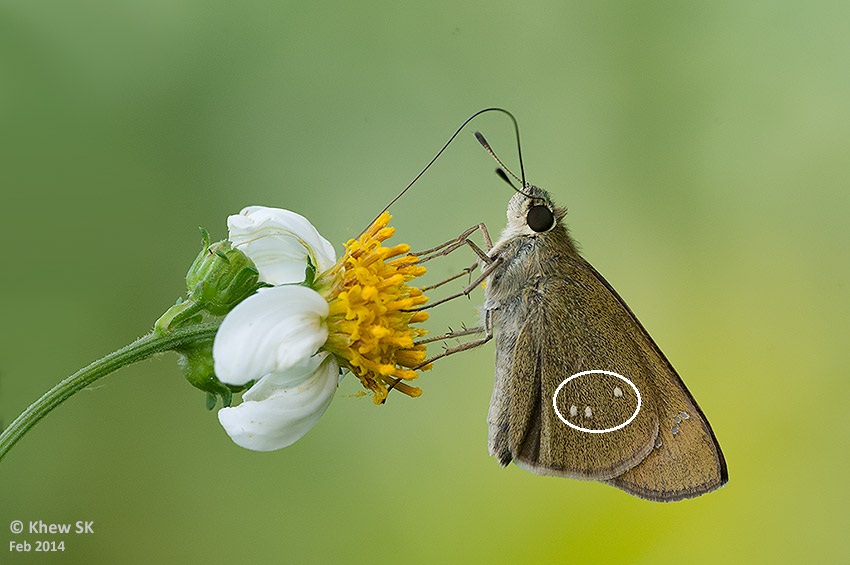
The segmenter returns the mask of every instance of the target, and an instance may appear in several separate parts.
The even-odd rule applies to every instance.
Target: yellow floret
[[[384,212],[360,238],[349,240],[345,245],[345,254],[329,273],[335,283],[324,292],[330,308],[328,320],[329,336],[324,348],[332,353],[359,378],[363,386],[374,393],[373,400],[377,405],[384,401],[391,387],[411,396],[419,396],[422,390],[397,380],[414,380],[418,375],[416,371],[430,369],[432,365],[418,367],[426,358],[426,345],[415,345],[415,340],[428,332],[424,329],[410,326],[428,320],[427,312],[414,310],[428,301],[421,290],[406,283],[426,273],[425,268],[417,264],[418,257],[409,254],[410,248],[405,244],[385,248],[382,243],[394,234],[394,228],[388,226],[390,215]]]

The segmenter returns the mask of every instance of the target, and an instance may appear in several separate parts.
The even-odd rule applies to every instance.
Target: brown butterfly
[[[707,419],[673,367],[626,304],[602,276],[581,257],[563,222],[567,210],[555,205],[545,190],[527,184],[511,198],[507,211],[507,227],[490,251],[484,308],[489,335],[496,335],[495,384],[488,417],[490,453],[505,467],[510,462],[537,474],[603,481],[636,496],[655,501],[671,501],[694,497],[718,488],[728,481],[725,459]],[[568,379],[574,375],[588,371],[595,372]]]
[[[485,337],[449,348],[415,368],[419,368],[444,357],[482,345],[496,336],[495,384],[488,415],[490,452],[504,467],[512,461],[533,473],[606,482],[641,498],[657,501],[672,501],[695,497],[718,488],[729,481],[725,459],[708,421],[680,377],[624,301],[608,283],[579,253],[563,222],[567,210],[554,204],[546,191],[525,182],[518,122],[511,112],[497,106],[478,111],[464,121],[432,159],[384,209],[397,202],[434,163],[468,123],[483,113],[496,112],[509,116],[515,131],[521,177],[510,174],[522,184],[508,204],[506,229],[492,247],[484,224],[469,229],[454,239],[417,255],[421,263],[468,245],[479,255],[482,275],[461,292],[421,307],[430,308],[470,293],[485,281],[485,326],[425,339],[424,343],[483,333]],[[505,167],[479,131],[475,137],[502,168],[496,172],[510,184]],[[484,251],[467,238],[479,228],[489,248]],[[456,279],[460,274],[428,288],[435,288]]]

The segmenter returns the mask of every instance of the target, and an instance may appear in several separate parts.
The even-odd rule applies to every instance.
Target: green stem
[[[151,332],[132,343],[94,362],[63,380],[32,404],[11,423],[0,435],[0,460],[34,426],[52,410],[74,394],[99,379],[123,367],[165,351],[185,349],[213,339],[220,323],[216,322],[175,329],[168,333],[160,332]]]

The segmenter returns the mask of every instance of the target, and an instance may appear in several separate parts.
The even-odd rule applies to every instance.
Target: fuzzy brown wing
[[[631,310],[606,280],[588,263],[582,260],[585,270],[593,276],[621,306],[631,320],[631,327],[638,332],[638,340],[648,359],[652,360],[655,369],[649,374],[653,390],[658,394],[653,404],[660,422],[659,434],[654,449],[636,466],[608,482],[612,485],[640,497],[657,501],[672,501],[695,497],[719,488],[728,482],[728,472],[725,458],[708,420],[678,374]]]
[[[583,260],[565,264],[558,277],[540,277],[493,313],[498,327],[496,384],[490,410],[490,449],[503,465],[513,460],[520,466],[538,474],[602,480],[635,495],[654,500],[676,500],[703,494],[727,482],[725,461],[708,422],[677,374],[625,303],[595,269]],[[563,382],[571,376],[586,371],[608,371],[628,378],[628,383],[604,373],[593,373]],[[613,429],[632,417],[640,392],[641,408],[627,426]]]
[[[497,357],[496,380],[490,413],[490,449],[503,465],[511,461],[535,473],[585,479],[606,480],[619,476],[642,461],[653,448],[658,434],[659,421],[648,391],[650,366],[640,348],[621,327],[627,318],[617,303],[601,292],[593,278],[574,273],[564,278],[541,277],[510,300],[503,300],[494,315],[497,326]],[[637,411],[638,395],[627,382],[604,373],[593,373],[569,379],[584,371],[604,371],[621,375],[633,382],[641,396],[641,408]],[[631,419],[627,426],[619,425]]]

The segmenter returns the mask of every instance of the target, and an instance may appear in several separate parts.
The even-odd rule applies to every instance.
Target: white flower
[[[255,206],[244,209],[240,215],[228,218],[229,241],[257,265],[260,280],[272,285],[246,298],[228,313],[215,336],[213,355],[216,376],[223,384],[240,385],[255,381],[238,406],[220,409],[218,418],[229,435],[240,446],[259,451],[275,450],[292,444],[309,431],[330,404],[337,388],[341,368],[352,371],[380,405],[391,389],[416,397],[422,391],[401,381],[417,378],[417,370],[427,370],[425,345],[415,341],[427,332],[410,324],[426,321],[428,313],[415,310],[427,300],[420,289],[406,283],[426,272],[405,244],[385,248],[382,243],[394,234],[386,212],[357,239],[346,243],[344,256],[337,262],[332,245],[303,217],[290,211]],[[308,260],[317,269],[312,288],[304,285]]]
[[[302,216],[286,210],[252,206],[228,218],[229,238],[234,247],[245,253],[257,266],[261,281],[282,286],[262,289],[239,304],[227,315],[216,335],[213,350],[216,375],[221,382],[234,386],[257,381],[244,395],[241,405],[221,409],[218,414],[220,422],[232,439],[240,446],[259,451],[279,449],[297,441],[315,424],[331,402],[339,380],[339,365],[331,354],[317,352],[327,339],[328,304],[320,294],[310,288],[289,283],[303,283],[308,257],[321,273],[335,264],[334,247]]]

